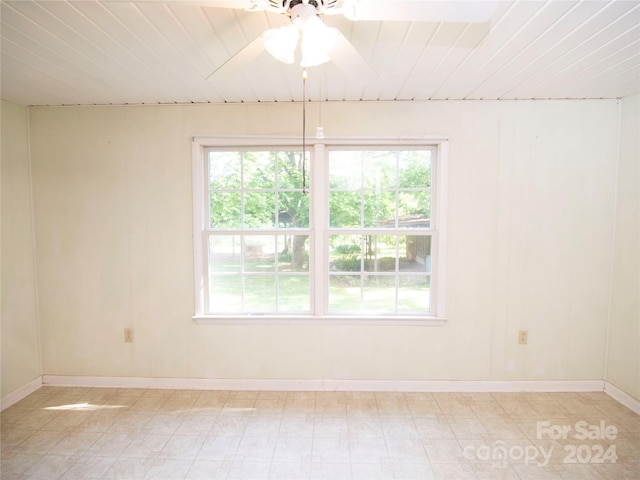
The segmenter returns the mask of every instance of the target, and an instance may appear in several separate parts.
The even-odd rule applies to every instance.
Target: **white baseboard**
[[[606,380],[604,387],[604,392],[617,401],[637,414],[640,415],[640,400],[633,397],[620,389],[607,381]]]
[[[226,390],[299,391],[388,391],[411,392],[583,392],[604,391],[604,381],[600,380],[525,381],[456,381],[360,380],[326,380],[246,379],[199,379],[132,377],[104,377],[43,375],[43,384],[51,386],[73,386],[96,387],[165,389]]]
[[[34,379],[16,390],[5,396],[0,400],[0,410],[4,410],[9,407],[13,405],[19,401],[37,390],[43,386],[43,380],[42,376],[39,376]]]

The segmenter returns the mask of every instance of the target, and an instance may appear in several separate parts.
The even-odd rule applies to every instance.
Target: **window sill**
[[[282,316],[264,315],[222,315],[218,316],[196,315],[192,318],[197,324],[204,325],[352,325],[375,326],[442,326],[447,322],[446,318],[438,317],[385,316],[356,316],[334,315],[319,316],[305,315]]]

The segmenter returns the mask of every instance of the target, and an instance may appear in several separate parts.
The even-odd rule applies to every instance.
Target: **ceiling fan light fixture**
[[[299,35],[299,30],[295,25],[291,24],[278,28],[270,29],[264,32],[263,37],[264,48],[275,58],[283,63],[290,64],[294,63],[295,51]]]
[[[330,52],[336,44],[339,33],[336,28],[327,27],[316,15],[311,17],[306,18],[301,28],[302,32],[301,51],[302,58],[300,63],[302,67],[309,67],[319,65],[327,62],[331,59],[329,55]]]

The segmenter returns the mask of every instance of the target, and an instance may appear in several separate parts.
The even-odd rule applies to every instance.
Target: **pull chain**
[[[302,131],[302,171],[303,179],[302,190],[304,196],[306,193],[306,86],[307,74],[306,69],[303,69],[302,78],[302,94],[303,108]]]

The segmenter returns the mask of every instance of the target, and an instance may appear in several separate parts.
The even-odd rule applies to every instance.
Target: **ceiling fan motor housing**
[[[291,17],[295,7],[302,5],[309,6],[304,8],[305,11],[313,11],[314,13],[321,14],[328,10],[336,8],[337,0],[268,0],[269,6],[273,9],[289,15]],[[301,8],[297,8],[294,10],[298,11],[302,10]],[[302,15],[294,15],[298,17]]]

